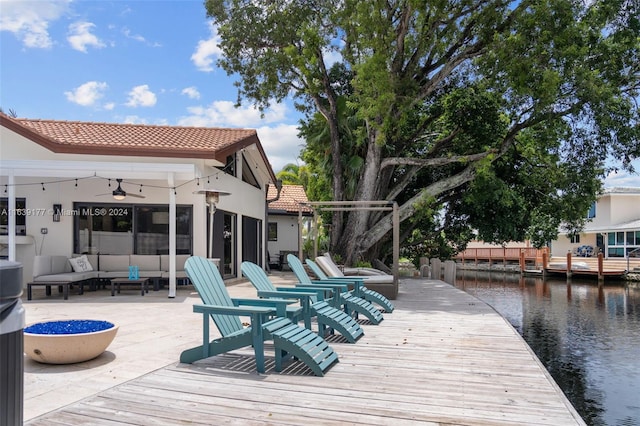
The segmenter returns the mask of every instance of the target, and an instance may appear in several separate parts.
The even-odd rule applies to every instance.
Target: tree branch
[[[444,157],[424,159],[404,157],[388,157],[381,161],[380,169],[393,166],[406,165],[424,167],[440,166],[449,164],[458,163],[475,162],[486,157],[491,154],[497,152],[494,150],[484,152],[475,154]]]

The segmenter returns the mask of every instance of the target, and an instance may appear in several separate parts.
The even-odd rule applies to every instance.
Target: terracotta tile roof
[[[274,210],[286,212],[290,214],[298,214],[299,206],[299,202],[307,202],[308,200],[306,193],[302,185],[283,185],[279,199],[269,203],[269,210],[270,212]],[[277,190],[274,185],[270,185],[268,190],[267,199],[275,198],[277,194]],[[312,213],[312,209],[307,206],[303,206],[302,210],[305,215]]]
[[[127,124],[12,118],[0,113],[2,125],[28,138],[50,150],[57,153],[134,156],[175,157],[182,158],[215,158],[223,163],[228,155],[252,144],[260,144],[255,129],[244,129],[185,127]]]

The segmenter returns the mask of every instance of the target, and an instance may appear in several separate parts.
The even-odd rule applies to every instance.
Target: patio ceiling
[[[129,162],[103,162],[81,161],[52,161],[30,160],[9,160],[0,162],[0,176],[29,177],[86,178],[84,177],[98,176],[110,178],[123,177],[130,179],[165,179],[172,174],[175,180],[190,180],[196,178],[196,170],[194,164],[151,163]]]

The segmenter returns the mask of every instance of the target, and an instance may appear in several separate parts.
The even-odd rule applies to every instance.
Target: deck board
[[[273,352],[267,352],[267,372],[261,375],[256,373],[251,349],[245,349],[206,359],[190,365],[175,363],[32,420],[28,425],[81,424],[108,425],[122,423],[143,425],[208,424],[254,425],[267,424],[306,424],[429,425],[444,424],[467,425],[559,425],[584,424],[517,332],[492,309],[472,296],[439,281],[410,279],[402,281],[395,309],[378,327],[362,321],[366,334],[354,345],[338,337],[328,338],[341,359],[323,378],[312,376],[307,368],[293,360],[281,374],[273,371]]]

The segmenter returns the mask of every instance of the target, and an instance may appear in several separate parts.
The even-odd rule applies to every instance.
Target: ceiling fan
[[[111,194],[108,193],[104,194],[98,194],[98,196],[108,195],[112,195],[114,199],[118,200],[122,200],[126,198],[128,196],[138,198],[145,198],[145,196],[132,193],[128,193],[122,189],[121,184],[123,180],[123,179],[119,178],[115,180],[119,183],[118,184],[117,189],[113,190]]]

